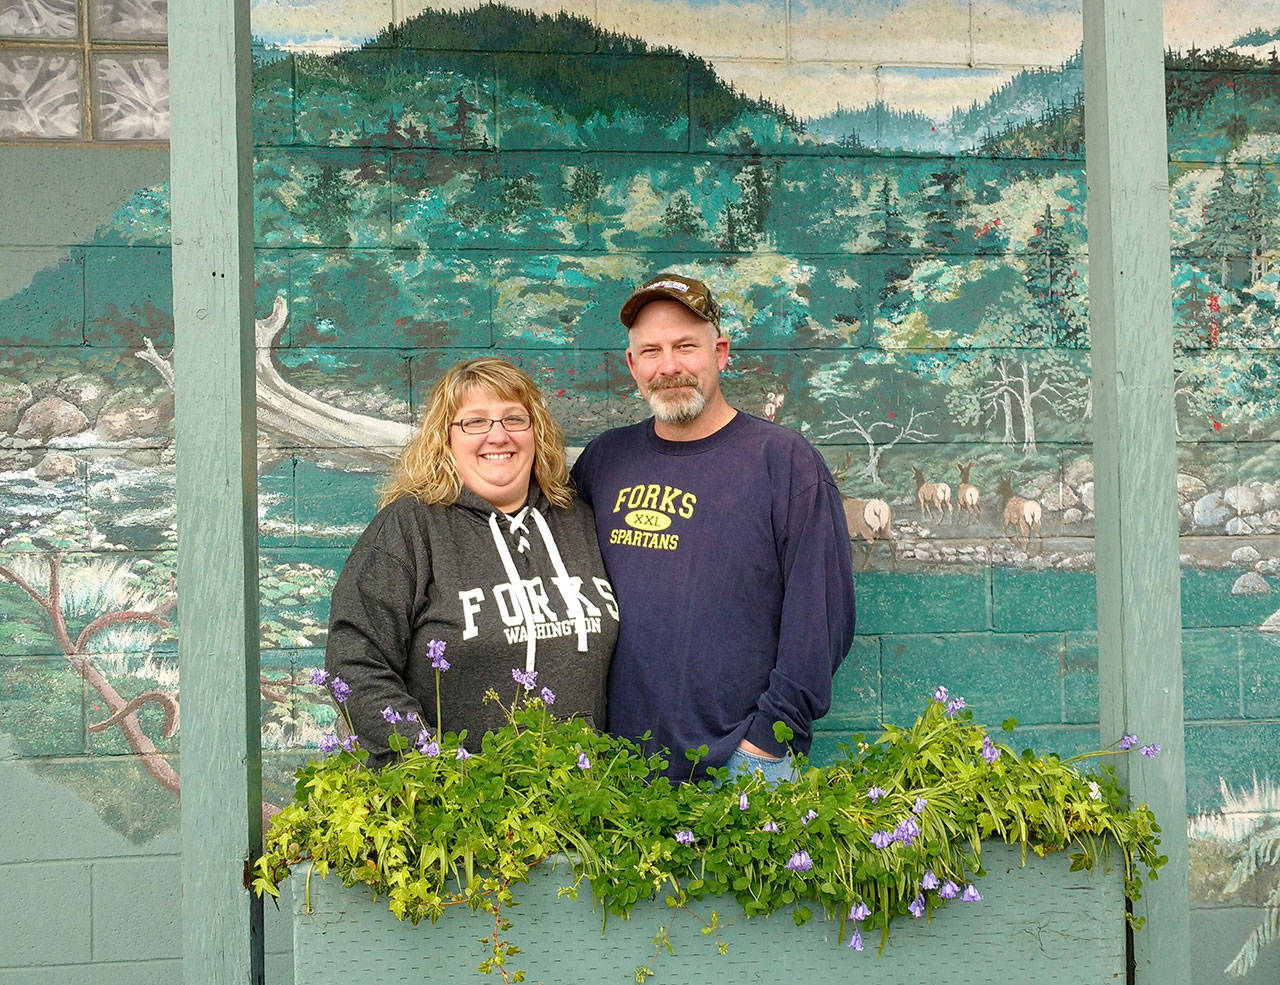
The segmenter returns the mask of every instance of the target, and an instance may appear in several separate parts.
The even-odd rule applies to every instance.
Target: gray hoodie
[[[387,740],[393,729],[381,712],[389,706],[407,719],[410,711],[435,732],[435,674],[427,649],[432,640],[443,640],[450,669],[439,674],[443,730],[468,730],[467,747],[477,753],[482,734],[505,724],[503,709],[482,697],[492,687],[508,706],[519,688],[511,670],[538,672],[536,694],[545,686],[555,693],[554,713],[564,718],[574,713],[604,729],[608,668],[618,629],[618,609],[599,554],[591,509],[576,499],[568,509],[553,508],[534,482],[528,504],[514,515],[506,515],[464,487],[455,505],[430,507],[411,497],[401,498],[380,511],[355,545],[333,591],[325,668],[352,688],[345,708],[362,746],[371,752],[370,765],[381,765],[392,759]],[[413,741],[419,727],[408,719],[394,728]]]

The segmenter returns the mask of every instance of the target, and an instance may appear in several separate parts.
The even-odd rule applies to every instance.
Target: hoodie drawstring
[[[495,544],[509,582],[513,587],[513,593],[523,614],[527,637],[525,673],[534,671],[536,646],[535,621],[533,612],[524,583],[517,570],[505,540],[499,527],[496,514],[490,513],[488,519]],[[527,507],[511,518],[513,528],[517,521],[522,521]]]
[[[577,630],[579,652],[585,652],[587,648],[588,625],[578,594],[574,589],[572,580],[562,558],[546,520],[536,508],[530,508],[530,512],[543,538],[553,565],[557,573],[557,578],[563,586],[562,593],[568,608],[568,615],[575,623]]]
[[[588,623],[579,598],[548,524],[536,507],[526,507],[508,519],[513,533],[522,532],[527,515],[532,517],[542,537],[556,575],[555,580],[563,586],[562,594],[568,608],[568,615],[574,621],[577,631],[577,649],[584,653],[588,647]],[[490,513],[488,518],[497,551],[523,616],[526,630],[526,673],[535,670],[536,656],[536,623],[532,604],[528,596],[528,588],[518,572],[495,513]]]

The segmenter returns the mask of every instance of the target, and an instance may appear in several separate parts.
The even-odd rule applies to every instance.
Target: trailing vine
[[[531,867],[556,854],[571,858],[573,875],[560,894],[575,897],[584,882],[609,914],[626,916],[638,901],[663,892],[675,910],[702,898],[732,894],[749,918],[789,907],[799,925],[818,910],[852,928],[849,945],[861,951],[864,935],[879,932],[881,948],[895,920],[923,918],[952,899],[980,900],[981,842],[995,838],[1038,854],[1069,850],[1073,869],[1123,866],[1127,898],[1135,900],[1166,859],[1157,853],[1159,827],[1147,806],[1129,807],[1111,768],[1082,772],[1078,761],[1014,750],[974,722],[963,701],[940,687],[911,728],[888,726],[874,742],[856,735],[833,765],[818,769],[798,755],[796,779],[770,787],[761,777],[711,771],[711,780],[673,784],[658,772],[668,764],[663,756],[644,757],[633,742],[596,732],[581,720],[553,718],[554,694],[519,670],[505,726],[468,745],[467,732],[440,734],[387,708],[383,715],[409,733],[391,735],[399,760],[377,771],[363,767],[367,757],[355,738],[327,737],[323,749],[333,754],[300,769],[294,801],[274,819],[252,883],[256,893],[278,896],[281,881],[300,863],[322,876],[334,872],[346,886],[366,884],[399,919],[436,921],[449,907],[465,906],[492,918],[481,971],[499,971],[505,983],[523,979],[509,964],[520,949],[509,939],[511,887],[528,879]],[[349,689],[317,670],[315,678],[343,698]],[[671,948],[666,927],[654,937],[657,952]],[[637,982],[652,974],[652,962],[635,970]],[[714,936],[720,918],[713,914],[703,931]],[[706,748],[687,753],[692,766]],[[779,722],[779,740],[792,738]]]

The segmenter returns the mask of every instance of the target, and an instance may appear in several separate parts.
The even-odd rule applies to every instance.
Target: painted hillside
[[[427,11],[350,50],[324,56],[264,48],[256,61],[254,111],[263,637],[262,709],[268,800],[287,797],[293,768],[333,723],[333,711],[306,676],[322,659],[329,592],[346,552],[373,512],[374,489],[437,372],[461,357],[496,349],[535,375],[574,444],[645,413],[623,365],[616,309],[633,285],[657,269],[676,268],[715,284],[735,351],[725,384],[736,406],[795,428],[820,446],[847,497],[883,500],[892,510],[891,538],[858,545],[859,639],[838,680],[839,699],[815,748],[820,759],[848,734],[909,713],[923,689],[945,678],[995,721],[1013,714],[1027,743],[1073,752],[1098,742],[1086,237],[1079,56],[1053,69],[1030,69],[944,120],[875,103],[810,120],[723,82],[707,59],[601,29],[581,17],[535,15],[489,3],[472,12]],[[116,828],[141,842],[176,824],[174,530],[168,188],[141,188],[87,241],[0,303],[0,654],[4,654],[0,729],[36,770],[57,759],[59,776]],[[1280,599],[1280,408],[1275,354],[1280,318],[1280,63],[1264,54],[1192,49],[1167,55],[1175,329],[1189,764],[1198,899],[1251,899],[1261,881],[1240,868],[1279,811],[1268,778],[1280,732]],[[1015,492],[1041,504],[1040,529],[1006,526],[1003,502]],[[955,491],[945,504],[917,494],[923,479]],[[340,429],[315,414],[315,401],[340,411]]]

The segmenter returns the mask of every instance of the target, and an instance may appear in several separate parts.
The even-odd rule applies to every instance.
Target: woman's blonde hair
[[[487,391],[497,399],[519,402],[531,415],[534,446],[533,476],[552,505],[567,508],[572,498],[565,455],[563,433],[544,405],[539,389],[530,377],[507,362],[493,357],[483,357],[456,364],[447,370],[432,389],[419,428],[403,450],[386,485],[380,489],[381,508],[402,497],[411,495],[427,505],[450,505],[456,501],[463,484],[450,448],[450,425],[468,391],[477,388]]]

